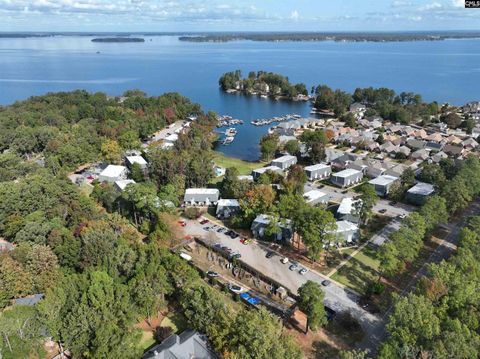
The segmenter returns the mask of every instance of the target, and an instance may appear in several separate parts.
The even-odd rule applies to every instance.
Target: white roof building
[[[374,185],[382,186],[386,186],[398,180],[398,177],[396,177],[389,175],[381,175],[369,181],[368,183]]]
[[[219,200],[220,194],[218,189],[208,188],[190,188],[185,190],[184,202],[191,205],[205,205],[207,206],[212,204],[216,204]]]
[[[126,187],[130,184],[134,184],[136,183],[135,181],[130,179],[125,179],[127,180],[121,180],[115,181],[115,185],[120,191],[124,191]]]
[[[127,156],[126,159],[128,165],[130,166],[136,163],[137,164],[143,169],[144,167],[145,169],[147,165],[147,161],[141,156],[139,155],[136,155],[132,156]]]
[[[319,164],[312,165],[304,167],[305,170],[308,171],[314,171],[324,169],[330,169],[331,167],[332,166],[323,163],[319,163]]]
[[[308,204],[327,203],[329,198],[328,194],[319,190],[310,190],[312,191],[305,192],[303,196]]]
[[[410,194],[414,195],[427,196],[431,194],[435,191],[434,187],[432,184],[421,182],[419,182],[407,191]]]
[[[99,181],[102,182],[114,182],[122,179],[126,179],[126,176],[128,171],[126,167],[125,166],[115,165],[108,165],[99,175]]]

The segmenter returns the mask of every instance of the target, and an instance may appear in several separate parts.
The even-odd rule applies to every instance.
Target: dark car
[[[209,220],[205,219],[201,221],[200,222],[201,225],[205,225],[205,224],[209,223]]]
[[[232,230],[229,230],[225,232],[225,235],[230,236],[234,233]]]
[[[387,209],[382,209],[378,211],[380,212],[379,213],[383,214],[387,212]]]
[[[233,234],[229,236],[233,239],[235,239],[239,237],[239,234],[238,234],[234,232],[233,233]]]
[[[213,271],[207,271],[207,276],[212,277],[218,277],[219,275],[217,272]]]
[[[324,286],[329,286],[331,283],[331,281],[329,280],[324,280],[320,283]]]
[[[274,252],[270,251],[268,252],[267,252],[265,257],[268,258],[272,258],[275,254]]]
[[[392,201],[388,203],[390,204],[388,205],[394,206],[398,203],[396,201]]]

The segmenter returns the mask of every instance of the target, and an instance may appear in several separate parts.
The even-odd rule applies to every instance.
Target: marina
[[[279,116],[273,117],[269,119],[259,119],[251,121],[251,123],[255,126],[261,126],[268,125],[273,123],[277,123],[292,120],[299,119],[303,116],[296,114],[288,114],[284,116]]]
[[[230,126],[237,125],[243,125],[244,122],[242,120],[233,118],[232,116],[226,115],[222,115],[217,118],[218,121],[217,128]]]

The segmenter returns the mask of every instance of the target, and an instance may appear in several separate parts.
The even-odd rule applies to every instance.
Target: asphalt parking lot
[[[205,242],[213,247],[216,244],[229,247],[232,253],[238,253],[242,256],[239,260],[280,284],[282,285],[292,293],[296,294],[300,286],[308,280],[316,282],[320,284],[327,278],[319,273],[310,270],[302,276],[299,272],[302,266],[293,271],[289,269],[291,262],[284,264],[280,261],[283,257],[277,254],[270,258],[266,258],[266,254],[270,250],[254,241],[246,246],[240,242],[241,237],[233,239],[223,233],[219,233],[215,230],[211,230],[212,222],[205,225],[200,224],[198,220],[186,220],[187,225],[184,229],[187,234],[193,236],[202,238]],[[321,286],[325,293],[325,304],[329,307],[337,312],[349,311],[359,322],[362,326],[367,335],[374,332],[374,329],[381,320],[378,316],[372,314],[363,309],[358,303],[359,299],[358,295],[332,281],[328,286]]]

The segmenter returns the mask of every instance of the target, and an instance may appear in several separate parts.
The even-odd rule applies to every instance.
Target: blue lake
[[[246,73],[252,70],[267,70],[287,75],[292,82],[305,82],[309,88],[320,83],[352,92],[357,87],[386,87],[401,91],[419,92],[425,100],[460,104],[480,98],[480,40],[459,40],[388,43],[282,42],[256,42],[246,41],[222,43],[193,43],[181,42],[171,36],[146,37],[146,43],[91,43],[91,37],[58,37],[45,38],[0,39],[0,104],[7,104],[46,92],[71,90],[80,88],[119,96],[125,89],[138,88],[153,96],[169,91],[177,91],[201,104],[205,110],[211,110],[245,120],[245,125],[238,127],[238,134],[232,145],[220,146],[220,150],[235,157],[252,160],[258,158],[258,141],[268,128],[249,125],[250,120],[294,113],[306,116],[310,113],[309,105],[304,103],[277,102],[258,98],[223,94],[218,88],[217,80],[223,72],[240,69]]]

